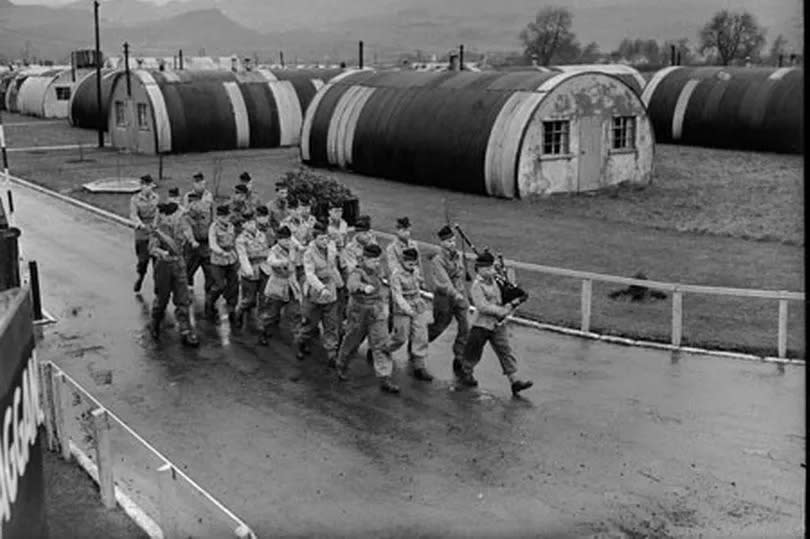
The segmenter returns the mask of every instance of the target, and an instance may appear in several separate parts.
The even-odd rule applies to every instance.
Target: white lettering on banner
[[[12,509],[18,492],[19,480],[24,474],[31,455],[31,448],[36,440],[38,428],[44,421],[45,416],[40,401],[39,374],[38,362],[35,350],[22,374],[22,385],[15,388],[11,405],[7,407],[3,415],[2,430],[0,430],[0,537],[2,537],[2,523],[11,519]]]

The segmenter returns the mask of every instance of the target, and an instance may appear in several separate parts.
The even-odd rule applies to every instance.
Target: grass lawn
[[[643,270],[649,279],[692,284],[799,291],[804,290],[803,237],[803,157],[659,145],[656,150],[654,183],[644,188],[619,188],[592,196],[555,196],[541,200],[510,201],[450,192],[339,172],[331,172],[360,196],[362,212],[371,215],[376,229],[392,233],[396,216],[409,215],[414,225],[414,238],[435,243],[435,232],[444,222],[446,208],[452,220],[461,224],[476,243],[502,252],[507,258],[553,266],[627,276]],[[128,211],[128,195],[95,195],[83,191],[80,184],[104,177],[139,176],[147,171],[157,177],[159,160],[154,156],[121,155],[110,149],[85,151],[86,162],[76,162],[77,150],[41,153],[13,152],[9,156],[12,173],[123,215]],[[776,355],[777,303],[769,301],[687,295],[684,299],[684,344]],[[176,184],[185,190],[193,173],[200,170],[210,179],[221,176],[220,194],[229,194],[240,172],[247,169],[256,181],[258,191],[269,200],[275,180],[285,171],[298,166],[297,149],[207,153],[165,157],[161,192]],[[606,295],[620,286],[594,283],[592,319],[593,331],[665,342],[669,341],[671,302],[667,300],[640,304],[611,300]],[[532,296],[522,313],[528,317],[572,327],[579,327],[579,281],[519,271],[518,278]],[[7,130],[9,148],[30,146],[40,130],[50,131],[49,144],[67,143],[77,130],[53,124]],[[805,357],[804,304],[790,303],[788,355]]]

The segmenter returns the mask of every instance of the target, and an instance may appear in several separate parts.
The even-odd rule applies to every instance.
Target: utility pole
[[[96,99],[97,111],[98,145],[99,149],[104,148],[104,130],[103,128],[106,123],[105,118],[101,118],[102,113],[101,76],[101,57],[100,44],[99,21],[99,0],[94,0],[95,45],[96,79],[96,90],[97,94]]]

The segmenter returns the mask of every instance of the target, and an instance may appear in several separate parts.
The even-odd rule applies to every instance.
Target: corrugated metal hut
[[[140,153],[178,153],[249,148],[267,148],[299,145],[303,112],[319,87],[325,83],[324,77],[331,77],[334,73],[329,70],[298,71],[290,70],[241,72],[221,71],[170,71],[136,70],[131,72],[128,90],[126,74],[119,72],[112,85],[108,125],[112,146]]]
[[[4,102],[6,110],[13,112],[19,112],[18,99],[19,91],[21,87],[30,75],[31,76],[51,70],[53,69],[42,66],[31,66],[17,72],[14,78],[7,86]]]
[[[71,69],[59,68],[28,77],[20,88],[18,98],[19,112],[34,116],[48,118],[68,118],[69,104],[76,81],[84,77],[91,69]]]
[[[68,108],[70,124],[75,127],[83,128],[98,129],[100,122],[102,128],[106,131],[108,123],[109,107],[113,83],[119,71],[106,67],[102,72],[102,93],[101,114],[97,114],[96,73],[92,71],[83,77],[75,86]]]
[[[643,104],[632,88],[613,76],[590,72],[551,73],[531,72],[507,73],[481,73],[359,72],[337,77],[319,91],[308,109],[303,126],[301,147],[302,161],[314,166],[339,166],[363,174],[453,190],[510,198],[564,192],[589,191],[624,182],[648,183],[651,178],[654,142],[651,128]]]
[[[645,88],[642,98],[646,105],[659,142],[734,149],[796,153],[803,152],[803,68],[683,67],[669,67],[657,72]]]
[[[604,73],[618,77],[632,87],[640,96],[646,84],[646,81],[639,71],[631,66],[620,64],[571,64],[573,65],[537,66],[513,66],[505,68],[499,68],[498,71],[505,72],[536,71],[548,73],[592,71],[593,72]]]
[[[21,86],[17,95],[18,111],[23,114],[43,117],[44,113],[43,104],[48,87],[66,70],[62,69],[53,69],[41,73],[29,76]]]

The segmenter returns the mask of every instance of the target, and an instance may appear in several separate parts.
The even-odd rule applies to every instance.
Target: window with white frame
[[[55,87],[56,96],[57,101],[65,101],[70,100],[71,94],[71,88],[66,86],[67,87]]]
[[[570,133],[570,121],[566,120],[543,121],[543,155],[565,155],[569,153]]]
[[[635,149],[636,124],[636,120],[634,116],[613,117],[612,138],[612,150],[630,150]]]
[[[128,126],[127,125],[126,110],[125,103],[121,101],[115,101],[115,111],[116,125],[122,127]]]
[[[149,130],[148,115],[148,109],[146,103],[137,103],[137,111],[138,125],[139,129],[145,130]]]

